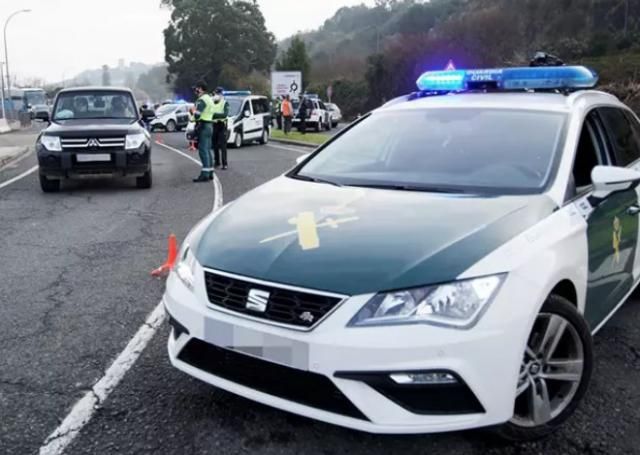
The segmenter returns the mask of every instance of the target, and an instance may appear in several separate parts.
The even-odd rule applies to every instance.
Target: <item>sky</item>
[[[160,8],[160,0],[0,0],[0,28],[13,12],[23,9],[31,9],[30,13],[21,13],[12,18],[7,29],[8,59],[12,78],[25,82],[35,78],[53,82],[71,78],[83,70],[99,68],[104,64],[116,66],[119,60],[153,63],[164,62],[164,46],[162,32],[169,20],[170,10]],[[373,4],[375,0],[257,0],[266,18],[267,28],[280,40],[300,31],[315,29],[320,26],[340,8],[364,3]],[[0,60],[4,61],[4,49],[1,47]]]

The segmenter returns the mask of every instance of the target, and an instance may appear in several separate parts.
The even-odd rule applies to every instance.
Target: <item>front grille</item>
[[[118,137],[85,138],[61,138],[61,144],[63,149],[68,150],[73,150],[75,151],[84,149],[87,150],[100,150],[123,149],[125,146],[125,137]]]
[[[368,420],[364,414],[337,388],[330,379],[323,375],[280,365],[218,347],[194,338],[190,340],[177,357],[183,362],[213,375],[258,391],[307,406],[350,417],[363,420]]]
[[[286,289],[273,286],[258,284],[210,272],[205,272],[206,287],[209,300],[213,305],[254,317],[260,318],[275,322],[308,329],[314,326],[338,305],[341,299],[337,297],[323,295]],[[251,290],[261,291],[269,293],[265,311],[261,312],[247,308],[249,294]]]

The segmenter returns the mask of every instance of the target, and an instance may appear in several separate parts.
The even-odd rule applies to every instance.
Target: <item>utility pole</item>
[[[24,9],[22,10],[16,11],[9,16],[6,20],[4,26],[4,38],[5,56],[5,60],[7,75],[7,89],[10,93],[11,88],[10,75],[9,61],[8,56],[7,33],[7,27],[11,19],[15,16],[22,13],[27,13],[31,11],[30,9]]]
[[[5,92],[4,73],[3,68],[4,62],[0,62],[0,80],[2,81],[1,88],[1,96],[2,107],[1,109],[2,113],[2,117],[6,122],[5,101]]]

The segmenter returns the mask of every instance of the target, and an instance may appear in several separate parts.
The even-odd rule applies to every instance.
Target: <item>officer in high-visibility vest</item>
[[[198,147],[199,155],[202,165],[201,174],[196,178],[192,180],[195,182],[206,182],[213,179],[213,167],[211,149],[213,132],[214,102],[212,98],[207,92],[207,87],[205,81],[200,81],[193,87],[198,98],[196,102],[196,109],[194,113],[194,118],[196,122],[196,135],[198,139]]]
[[[213,144],[215,167],[220,167],[221,165],[223,170],[228,169],[227,156],[227,122],[229,115],[229,106],[224,97],[224,90],[221,86],[215,89],[213,100]]]

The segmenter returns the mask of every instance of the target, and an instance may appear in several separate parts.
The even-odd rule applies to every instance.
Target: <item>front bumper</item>
[[[40,145],[37,145],[37,153],[40,173],[50,178],[77,178],[87,176],[141,176],[148,172],[151,166],[151,149],[147,145],[135,150],[114,150],[91,152],[84,151],[76,152],[67,151],[57,152],[50,152]],[[109,155],[109,160],[101,161],[80,162],[77,155],[89,155],[98,154]]]
[[[208,302],[202,279],[196,282],[195,292],[190,291],[171,273],[163,300],[174,326],[168,342],[169,358],[175,367],[210,384],[264,404],[308,417],[353,429],[375,433],[429,433],[461,430],[502,424],[512,418],[518,372],[529,328],[528,318],[505,317],[499,324],[480,324],[470,331],[461,331],[422,325],[386,327],[346,328],[348,321],[371,296],[361,296],[348,299],[328,318],[312,331],[304,332],[258,322],[214,309]],[[460,388],[451,396],[443,389],[445,412],[421,412],[367,380],[373,373],[388,379],[388,372],[444,371],[453,373],[465,386],[478,406],[461,412],[447,412],[448,403],[460,402]],[[284,392],[244,379],[242,369],[267,381],[271,370],[289,387]],[[491,309],[499,311],[514,302],[509,292],[508,279]],[[237,367],[232,374],[222,368],[219,359]],[[310,385],[305,392],[295,391],[304,384]]]

